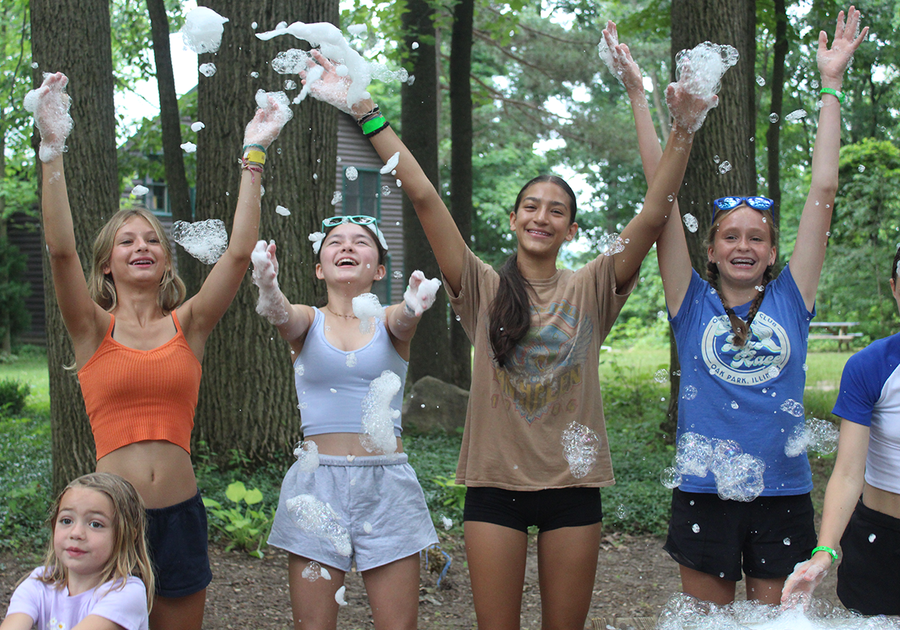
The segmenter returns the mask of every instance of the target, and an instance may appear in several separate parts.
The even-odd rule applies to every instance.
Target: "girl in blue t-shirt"
[[[658,257],[668,310],[678,345],[681,374],[678,427],[680,487],[675,489],[666,551],[680,564],[683,592],[722,605],[734,601],[737,580],[747,575],[747,598],[778,604],[783,583],[796,562],[807,558],[815,543],[809,467],[805,457],[789,457],[785,450],[787,439],[803,420],[802,403],[806,341],[824,256],[837,185],[843,74],[868,29],[856,35],[860,14],[851,6],[845,23],[843,10],[838,17],[834,40],[829,50],[825,32],[820,33],[817,60],[821,75],[822,103],[812,161],[812,180],[789,265],[772,281],[777,239],[772,201],[762,197],[729,196],[715,200],[707,248],[707,282],[693,270],[680,218],[670,220],[658,241]],[[614,66],[631,99],[646,177],[652,178],[661,153],[644,95],[641,73],[624,45],[618,45],[613,23],[604,35],[612,53]]]
[[[33,627],[75,630],[89,627],[93,630],[144,630],[148,629],[148,611],[152,604],[154,592],[154,579],[145,537],[146,518],[143,502],[132,485],[121,477],[108,473],[93,473],[74,479],[57,498],[50,523],[52,534],[43,566],[37,568],[18,585],[11,599],[6,618],[0,626],[1,630],[29,630]]]

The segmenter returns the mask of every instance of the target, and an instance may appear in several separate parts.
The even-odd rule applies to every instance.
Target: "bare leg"
[[[344,583],[345,573],[332,567],[326,567],[331,576],[330,580],[321,577],[312,582],[302,576],[302,573],[311,560],[290,553],[288,567],[290,593],[294,630],[336,630],[339,605],[334,597],[336,592]]]
[[[755,600],[765,604],[780,604],[781,600],[781,594],[786,578],[772,578],[768,579],[754,578],[748,576],[746,579],[747,598]]]
[[[542,611],[542,630],[582,630],[589,611],[596,573],[601,533],[601,523],[587,526],[561,528],[538,534],[538,561]]]
[[[466,521],[464,525],[466,551],[478,627],[487,630],[519,630],[522,596],[526,562],[527,534],[518,530],[486,522]]]
[[[680,565],[683,592],[704,601],[712,602],[718,605],[724,605],[734,602],[735,596],[736,582],[698,571]]]
[[[150,615],[149,624],[150,630],[200,630],[202,626],[206,597],[206,589],[188,596],[175,598],[156,596]]]
[[[419,583],[419,555],[415,554],[410,556],[364,572],[362,574],[369,600],[376,630],[416,630],[417,626]]]

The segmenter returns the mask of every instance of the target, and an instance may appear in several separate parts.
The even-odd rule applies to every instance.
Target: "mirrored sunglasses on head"
[[[720,211],[729,211],[743,204],[758,211],[772,210],[774,205],[773,200],[766,197],[758,196],[750,196],[746,197],[736,196],[728,196],[714,200],[715,211],[712,218],[714,223],[716,214]]]
[[[325,231],[329,228],[335,227],[349,222],[357,225],[368,226],[373,226],[377,229],[377,219],[374,217],[366,215],[340,215],[327,218],[322,221],[322,230]]]

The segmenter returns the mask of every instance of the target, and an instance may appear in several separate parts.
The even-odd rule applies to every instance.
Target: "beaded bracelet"
[[[811,554],[811,558],[819,551],[825,551],[831,555],[832,561],[831,565],[838,560],[838,553],[832,548],[827,546],[821,545],[823,546],[818,546],[813,549]]]
[[[844,93],[838,91],[832,88],[821,88],[820,95],[826,94],[830,94],[836,97],[841,105],[844,103],[845,97]]]

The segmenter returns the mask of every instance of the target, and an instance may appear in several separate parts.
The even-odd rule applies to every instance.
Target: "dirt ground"
[[[220,546],[212,546],[211,557],[214,579],[209,589],[204,628],[211,630],[239,629],[244,630],[289,630],[291,622],[287,577],[287,556],[282,552],[271,551],[264,559],[256,559],[242,553],[226,552]],[[591,618],[619,619],[637,617],[656,617],[670,596],[680,589],[677,566],[662,549],[662,540],[651,537],[634,537],[615,534],[603,537],[592,605],[586,628],[592,628]],[[453,559],[450,568],[438,588],[437,581],[445,562],[443,555],[429,554],[430,568],[423,564],[420,594],[419,626],[420,630],[473,629],[476,625],[461,535],[441,533],[441,547]],[[373,628],[361,577],[351,572],[346,582],[346,606],[340,610],[338,628],[345,630],[364,630]],[[537,575],[536,538],[530,539],[522,612],[522,630],[540,630],[540,602]],[[16,582],[40,561],[33,553],[5,553],[0,554],[0,611],[4,612]],[[815,595],[836,602],[834,574],[832,570]]]

